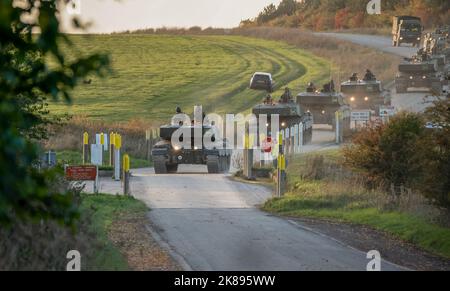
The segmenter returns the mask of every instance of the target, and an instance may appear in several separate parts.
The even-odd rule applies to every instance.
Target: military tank
[[[160,126],[160,136],[161,140],[153,147],[152,154],[155,172],[157,174],[167,174],[176,173],[179,165],[184,164],[207,165],[208,173],[214,174],[221,173],[225,173],[229,171],[231,163],[231,157],[232,153],[225,139],[219,142],[223,143],[223,148],[207,149],[204,144],[203,138],[200,139],[201,147],[195,147],[195,131],[202,131],[202,137],[209,132],[215,130],[214,125],[204,125],[202,121],[196,124],[194,121],[186,125],[183,121],[175,120],[169,125]],[[191,131],[191,148],[183,148],[172,144],[172,137],[175,132],[182,127]],[[177,108],[177,114],[181,114],[181,110]],[[179,141],[184,141],[182,136]],[[211,140],[215,141],[214,135]]]
[[[307,113],[312,115],[314,124],[324,124],[333,126],[334,129],[336,125],[336,112],[340,110],[349,111],[350,109],[349,105],[347,104],[343,95],[335,91],[334,81],[324,85],[322,90],[318,91],[313,83],[309,83],[305,93],[303,92],[297,95],[297,102],[300,106],[302,113]]]
[[[391,101],[390,92],[383,89],[381,81],[377,80],[374,74],[369,70],[367,70],[365,76],[361,81],[355,72],[349,79],[349,80],[341,84],[341,91],[345,96],[346,100],[350,105],[352,109],[361,110],[373,110],[379,113],[380,106],[386,105],[390,105]]]
[[[275,102],[269,94],[265,99],[264,102],[253,107],[252,112],[259,119],[259,115],[266,115],[268,119],[267,127],[270,131],[271,127],[271,120],[270,116],[274,114],[279,114],[279,128],[282,129],[290,128],[301,123],[303,124],[304,128],[303,141],[305,145],[312,141],[313,119],[311,114],[306,112],[302,113],[298,104],[296,104],[288,88],[286,88],[284,93],[281,97],[278,102]],[[269,131],[269,136],[272,136]]]
[[[417,87],[427,88],[433,92],[440,92],[442,89],[442,74],[438,68],[438,61],[435,59],[431,59],[429,55],[422,49],[412,58],[406,58],[399,64],[398,71],[395,82],[397,93],[406,93],[409,88],[419,88]]]

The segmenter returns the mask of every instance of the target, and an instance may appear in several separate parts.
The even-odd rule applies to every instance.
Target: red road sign
[[[272,151],[273,142],[271,137],[268,137],[267,139],[262,142],[262,150],[266,153],[271,153]]]
[[[66,179],[70,181],[95,181],[97,177],[97,167],[95,166],[68,166],[66,169]]]

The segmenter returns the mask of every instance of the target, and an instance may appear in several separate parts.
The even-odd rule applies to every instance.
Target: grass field
[[[220,113],[237,113],[246,111],[263,99],[265,93],[248,90],[249,81],[254,71],[267,71],[273,74],[278,86],[274,96],[278,98],[283,87],[288,86],[296,93],[303,89],[309,81],[321,83],[329,77],[329,63],[324,60],[296,47],[280,42],[237,36],[166,36],[144,35],[98,35],[94,36],[70,36],[77,49],[71,49],[69,56],[76,50],[80,53],[105,52],[111,54],[113,74],[105,79],[92,78],[92,84],[82,84],[73,93],[74,103],[69,107],[61,103],[51,105],[50,110],[57,114],[68,112],[73,115],[84,115],[91,119],[109,121],[125,121],[133,119],[142,119],[152,121],[165,121],[173,115],[176,106],[181,106],[185,112],[191,113],[195,104],[202,104],[206,111]]]
[[[417,194],[417,196],[402,197],[400,203],[393,207],[388,202],[387,194],[381,191],[372,191],[368,190],[360,184],[345,177],[330,173],[330,171],[339,172],[334,166],[341,156],[339,151],[321,152],[324,157],[324,164],[312,162],[313,156],[302,156],[292,160],[288,168],[289,192],[282,198],[277,198],[270,200],[263,206],[264,210],[278,214],[293,217],[305,217],[334,220],[364,225],[383,231],[403,240],[414,244],[424,249],[450,259],[450,229],[444,225],[436,223],[436,210]]]

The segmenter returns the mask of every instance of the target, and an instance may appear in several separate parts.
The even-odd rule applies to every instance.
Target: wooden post
[[[110,145],[109,162],[109,166],[114,167],[114,159],[115,145],[115,135],[112,131],[110,134]]]
[[[124,195],[126,196],[130,195],[130,159],[128,155],[124,155],[123,158],[123,178],[124,184],[123,182],[124,188]]]
[[[83,135],[83,152],[82,161],[83,165],[87,164],[89,160],[89,135],[86,131]]]

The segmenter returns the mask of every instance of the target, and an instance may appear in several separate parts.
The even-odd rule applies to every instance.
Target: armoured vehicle
[[[359,79],[357,73],[355,73],[350,77],[348,81],[341,83],[341,91],[345,96],[347,101],[350,105],[352,109],[363,110],[370,109],[368,110],[373,110],[379,113],[380,106],[386,105],[390,105],[390,95],[389,91],[383,89],[382,86],[381,81],[377,80],[374,74],[369,70],[367,70],[365,75],[362,80]]]
[[[270,116],[274,114],[278,114],[280,123],[279,128],[281,129],[290,128],[303,122],[304,128],[303,140],[306,145],[312,141],[313,119],[311,114],[306,112],[302,112],[299,105],[295,102],[288,88],[287,87],[284,93],[278,102],[275,102],[270,95],[267,96],[262,104],[259,104],[254,107],[252,111],[255,116],[259,119],[259,116],[264,114],[267,115],[268,121],[267,127],[270,131],[271,127],[271,123]],[[271,134],[269,131],[269,137]]]
[[[432,58],[421,49],[416,56],[410,59],[406,58],[399,64],[398,73],[395,80],[397,93],[406,93],[409,88],[413,88],[424,87],[429,89],[434,92],[440,92],[442,89],[442,78],[438,68],[437,60]]]
[[[273,80],[272,76],[270,73],[260,72],[256,72],[251,79],[250,84],[250,89],[257,90],[262,90],[266,91],[270,93],[274,91],[274,88],[275,84]]]
[[[310,113],[313,117],[314,124],[323,124],[332,125],[334,129],[336,124],[335,113],[340,110],[350,110],[349,105],[345,102],[345,98],[342,94],[335,92],[334,83],[332,80],[330,83],[324,85],[321,91],[317,90],[313,83],[308,84],[306,91],[297,95],[297,102],[300,106],[302,113]]]
[[[188,164],[207,165],[208,173],[221,173],[228,172],[230,168],[232,154],[225,140],[219,142],[223,142],[223,148],[207,149],[204,144],[203,136],[211,132],[215,129],[213,125],[205,125],[200,122],[196,125],[194,121],[187,125],[182,121],[173,119],[171,125],[165,125],[160,127],[160,135],[161,141],[156,144],[152,151],[152,156],[154,164],[155,172],[157,174],[176,173],[180,164]],[[191,130],[191,148],[181,148],[172,144],[172,135],[183,126],[185,130]],[[195,131],[202,131],[201,147],[195,147]],[[176,113],[180,114],[181,110],[178,108]],[[180,142],[183,141],[183,136],[180,136]],[[215,141],[213,135],[211,141]]]
[[[393,46],[399,46],[403,43],[410,43],[414,46],[419,46],[421,42],[423,28],[420,17],[406,16],[393,16],[393,27],[392,31],[393,41]]]

